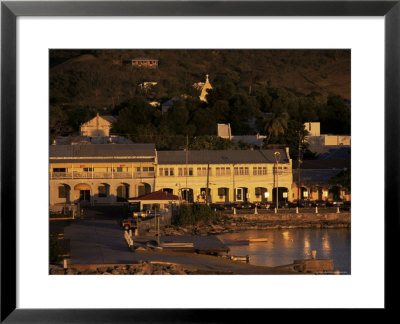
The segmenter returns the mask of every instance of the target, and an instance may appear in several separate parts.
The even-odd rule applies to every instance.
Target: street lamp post
[[[276,182],[276,210],[278,210],[279,200],[279,194],[278,177],[278,168],[280,157],[280,152],[274,152],[274,156],[276,164],[275,168]]]

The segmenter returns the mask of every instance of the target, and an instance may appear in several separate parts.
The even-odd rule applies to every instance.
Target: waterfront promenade
[[[132,252],[128,247],[124,239],[123,231],[116,221],[108,220],[79,220],[74,222],[69,226],[65,227],[64,234],[64,238],[70,240],[70,245],[71,265],[85,265],[90,264],[94,265],[115,264],[134,264],[142,261],[165,262],[180,264],[186,266],[217,273],[248,274],[293,274],[293,272],[285,269],[280,270],[269,267],[263,267],[240,263],[212,256],[189,253],[158,252],[148,251],[138,251]]]

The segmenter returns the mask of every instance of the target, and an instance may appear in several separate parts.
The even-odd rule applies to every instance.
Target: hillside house
[[[139,84],[140,89],[144,91],[150,90],[150,89],[158,84],[157,82],[144,82]]]
[[[226,124],[217,124],[217,136],[221,137],[222,138],[231,140],[237,143],[241,142],[260,147],[262,147],[266,136],[258,134],[254,135],[232,135],[231,130],[230,124]]]
[[[308,141],[310,151],[318,153],[322,153],[326,152],[330,149],[345,146],[349,147],[351,144],[351,135],[340,135],[324,134],[320,134],[320,122],[304,122],[305,129],[310,133],[306,138],[307,143]]]
[[[109,137],[110,133],[110,129],[112,128],[112,124],[116,122],[117,118],[113,116],[101,116],[97,113],[96,117],[81,125],[80,130],[80,135],[82,136],[93,137]]]
[[[137,58],[133,59],[124,61],[124,65],[128,65],[133,67],[142,68],[157,68],[159,60],[158,59],[146,58]]]

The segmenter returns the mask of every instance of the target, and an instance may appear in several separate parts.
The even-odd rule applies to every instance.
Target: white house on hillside
[[[312,152],[321,153],[327,152],[331,148],[335,147],[350,146],[351,144],[351,135],[340,135],[324,134],[320,134],[320,122],[306,122],[304,124],[305,128],[310,134],[305,138],[309,145],[309,147]]]

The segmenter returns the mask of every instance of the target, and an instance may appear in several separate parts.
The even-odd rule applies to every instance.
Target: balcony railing
[[[97,172],[77,172],[50,172],[50,179],[132,179],[149,178],[153,178],[156,172]]]

